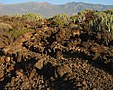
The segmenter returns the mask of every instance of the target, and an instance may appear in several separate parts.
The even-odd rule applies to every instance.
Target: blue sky
[[[9,4],[15,3],[28,2],[34,1],[35,2],[47,2],[55,4],[61,4],[74,1],[75,2],[82,2],[91,3],[102,4],[109,5],[113,5],[113,0],[0,0],[0,3]]]

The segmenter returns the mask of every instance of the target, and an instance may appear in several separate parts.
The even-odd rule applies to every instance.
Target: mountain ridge
[[[96,4],[92,4],[81,2],[69,2],[65,4],[53,4],[46,2],[25,2],[25,3],[9,4],[2,4],[0,10],[0,15],[7,15],[18,14],[29,13],[29,12],[33,13],[37,13],[42,15],[46,17],[51,17],[57,14],[64,13],[69,15],[73,15],[73,14],[77,13],[82,10],[88,8],[95,10],[101,11],[109,9],[113,9],[113,5],[108,5]]]

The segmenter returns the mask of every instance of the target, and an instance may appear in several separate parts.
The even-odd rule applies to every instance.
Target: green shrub
[[[79,25],[71,23],[70,26],[71,30],[72,29],[78,30],[77,29],[81,30],[83,28]]]
[[[29,13],[22,15],[22,19],[24,19],[28,21],[41,21],[45,19],[44,17],[38,14],[32,13]]]
[[[90,12],[94,12],[94,10],[90,9],[86,8],[88,9],[85,9],[79,12],[78,15],[84,16],[86,13]]]
[[[72,16],[70,17],[71,21],[75,23],[75,22],[79,22],[79,16],[77,15]]]
[[[113,15],[113,9],[109,10],[103,11],[104,13]]]
[[[76,22],[84,22],[82,21],[86,20],[86,14],[90,12],[96,12],[93,10],[89,9],[85,9],[79,12],[79,13],[75,15],[70,17],[71,21],[75,23]]]
[[[18,18],[22,18],[22,14],[14,14],[13,17]]]
[[[25,29],[23,30],[12,30],[8,33],[15,39],[17,39],[19,36],[31,31],[33,30],[31,29]]]
[[[94,15],[96,18],[92,23],[89,24],[91,25],[93,29],[98,30],[103,30],[103,28],[108,31],[108,32],[113,33],[113,15],[109,14],[107,14],[104,12],[95,12]]]
[[[10,24],[4,23],[0,23],[0,29],[6,31],[8,31],[13,28],[12,27]]]
[[[70,17],[66,14],[57,14],[59,15],[55,15],[54,17],[47,19],[53,22],[51,23],[57,24],[61,27],[63,27],[69,23],[70,21]]]

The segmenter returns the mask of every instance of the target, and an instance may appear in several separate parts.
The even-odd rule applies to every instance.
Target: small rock
[[[0,81],[4,80],[3,79],[4,74],[3,70],[0,70]]]
[[[10,57],[6,57],[6,61],[7,63],[10,62]]]
[[[89,70],[85,70],[85,71],[87,74]]]
[[[38,61],[35,65],[38,69],[41,69],[43,67],[44,59],[42,59]]]
[[[0,60],[0,65],[4,63],[5,61],[4,57],[1,57]]]
[[[59,68],[58,69],[59,74],[62,76],[66,73],[72,73],[72,69],[67,65],[65,65]]]

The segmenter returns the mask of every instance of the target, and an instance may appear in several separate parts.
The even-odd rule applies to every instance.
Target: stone
[[[6,57],[6,61],[7,63],[10,62],[11,58],[10,60],[10,57]]]
[[[38,67],[36,68],[41,69],[42,68],[44,63],[44,59],[42,59],[38,61],[35,65],[35,67]]]

